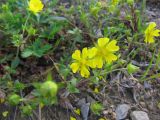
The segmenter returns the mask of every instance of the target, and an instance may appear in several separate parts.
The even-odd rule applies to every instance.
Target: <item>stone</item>
[[[133,111],[130,116],[132,120],[149,120],[148,114],[146,112],[142,111]]]
[[[126,118],[128,114],[128,112],[130,108],[131,107],[127,104],[121,104],[117,106],[116,111],[116,120],[121,120]]]
[[[83,119],[84,120],[88,120],[89,111],[90,107],[90,103],[87,103],[85,98],[83,98],[79,100],[77,104],[78,107],[80,107],[81,115]]]
[[[81,113],[83,120],[88,120],[89,111],[90,105],[90,103],[86,103],[82,105],[80,109],[81,111]]]

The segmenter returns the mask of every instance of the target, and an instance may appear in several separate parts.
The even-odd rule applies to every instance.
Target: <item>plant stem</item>
[[[39,103],[39,107],[38,110],[39,108],[38,120],[42,120],[41,117],[42,119],[41,114],[41,107]]]
[[[30,13],[29,13],[25,22],[23,29],[22,36],[24,36],[25,29],[27,25],[30,15]]]

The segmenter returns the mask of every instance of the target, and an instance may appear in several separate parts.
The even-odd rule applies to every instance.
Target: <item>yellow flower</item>
[[[160,36],[159,31],[160,33],[160,30],[156,29],[155,26],[156,28],[156,23],[155,22],[151,22],[145,31],[145,40],[143,40],[147,43],[154,43],[155,42],[154,37],[156,37]]]
[[[94,93],[98,94],[99,92],[99,90],[96,86],[94,89]]]
[[[41,0],[30,0],[29,3],[29,10],[33,12],[35,14],[43,10],[44,5],[43,4]]]
[[[100,118],[97,120],[109,120],[105,118],[104,118]]]
[[[108,64],[113,63],[111,62],[117,60],[117,56],[113,54],[115,53],[114,52],[118,51],[119,50],[119,46],[115,45],[117,44],[117,41],[115,40],[113,40],[109,42],[109,38],[99,38],[98,41],[98,45],[97,43],[96,47],[91,48],[90,56],[94,56],[94,59],[92,61],[92,66],[90,65],[92,68],[98,67],[96,68],[102,68],[102,67],[104,63],[105,62],[110,63]]]
[[[80,109],[75,109],[74,112],[78,115],[80,115],[81,112]]]
[[[71,116],[70,115],[70,120],[77,120],[77,119]]]
[[[88,49],[87,48],[83,48],[82,52],[82,54],[80,50],[76,50],[72,55],[72,57],[75,61],[70,65],[71,70],[72,68],[73,73],[75,73],[79,71],[80,71],[81,76],[84,77],[88,78],[90,74],[89,69],[88,53]]]

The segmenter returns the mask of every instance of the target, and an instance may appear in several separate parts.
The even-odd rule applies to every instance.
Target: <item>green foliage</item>
[[[33,56],[40,57],[41,57],[48,51],[52,48],[52,46],[48,44],[44,45],[41,40],[38,39],[34,41],[33,44],[29,45],[27,48],[26,47],[22,53],[22,57],[26,58],[33,55]]]
[[[90,107],[92,112],[97,115],[100,115],[100,112],[104,109],[102,104],[97,102],[93,102],[93,104],[92,102]]]
[[[127,67],[128,73],[131,74],[137,72],[139,69],[140,68],[130,63],[127,65]]]
[[[17,92],[24,89],[25,87],[26,86],[22,83],[18,81],[15,81],[14,86],[15,91],[17,91]]]
[[[31,106],[29,105],[25,105],[27,106],[22,106],[21,109],[23,114],[26,115],[31,115],[32,114],[32,110],[33,110]]]
[[[20,96],[16,94],[13,94],[9,96],[8,99],[9,104],[14,105],[18,105],[20,103],[21,99],[21,97]]]
[[[40,93],[41,91],[42,96],[47,97],[55,97],[57,92],[57,86],[54,82],[50,81],[47,81],[43,83],[40,88]]]
[[[67,88],[70,93],[79,93],[79,91],[76,87],[78,80],[75,78],[74,78],[71,80],[70,81],[67,85]]]
[[[160,53],[159,49],[160,43],[156,41],[159,37],[155,37],[155,44],[145,44],[144,41],[147,20],[144,15],[145,5],[145,0],[143,0],[140,8],[136,8],[136,0],[108,0],[106,3],[105,0],[72,0],[73,3],[69,4],[62,4],[57,0],[46,0],[44,3],[44,9],[34,14],[29,8],[29,0],[8,0],[1,3],[0,1],[0,38],[1,42],[0,47],[0,88],[4,90],[9,95],[5,100],[11,105],[17,105],[24,115],[31,115],[34,109],[35,109],[39,106],[52,105],[58,103],[57,94],[61,89],[66,90],[71,94],[77,93],[81,93],[81,87],[81,83],[84,91],[89,89],[90,85],[101,87],[106,89],[106,85],[116,74],[126,77],[125,73],[129,73],[127,77],[135,77],[134,75],[138,73],[138,80],[154,80],[160,76],[159,72],[160,62]],[[70,68],[71,60],[71,55],[74,50],[85,48],[89,49],[94,46],[98,48],[96,41],[100,38],[105,38],[107,37],[118,42],[116,43],[120,48],[117,54],[117,61],[111,63],[107,63],[101,68],[95,68],[91,71],[92,68],[86,67],[89,72],[90,70],[90,78],[83,78],[76,74],[72,73]],[[99,115],[103,109],[103,105],[99,102],[95,102],[91,104],[90,108],[94,114]],[[77,73],[82,69],[86,72],[83,68],[83,66],[86,62],[83,55],[80,55],[80,61],[77,54],[76,58],[72,62],[76,62],[77,58],[79,60]],[[103,54],[114,52],[112,50],[113,45],[111,45],[110,49]],[[132,64],[132,60],[139,64],[138,67]],[[149,66],[143,67],[143,62]],[[90,94],[100,94],[94,92]],[[92,59],[92,57],[88,57],[88,59]],[[47,76],[46,80],[43,76]],[[51,77],[54,73],[54,78]],[[32,98],[29,97],[31,94]]]

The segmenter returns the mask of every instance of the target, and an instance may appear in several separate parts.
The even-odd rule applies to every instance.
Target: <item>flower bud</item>
[[[8,102],[12,105],[18,105],[20,103],[21,99],[21,97],[19,95],[15,94],[11,95],[10,95],[8,99]]]
[[[140,68],[136,66],[130,63],[130,64],[127,65],[127,69],[129,74],[131,74],[137,72],[139,69]]]
[[[27,106],[23,106],[22,109],[22,113],[26,115],[30,115],[32,112],[32,107],[29,105],[25,105]]]
[[[58,87],[56,83],[52,81],[47,81],[43,83],[42,84],[40,90],[41,94],[46,97],[52,97],[56,96]]]

